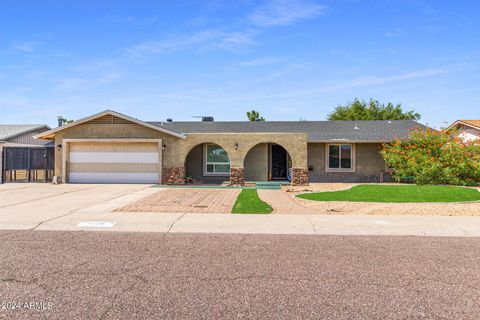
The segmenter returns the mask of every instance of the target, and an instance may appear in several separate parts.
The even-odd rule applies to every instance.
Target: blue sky
[[[400,0],[396,1],[328,0],[277,0],[119,1],[41,1],[1,0],[0,7],[0,105],[2,123],[47,123],[54,126],[58,114],[73,120],[106,109],[112,109],[145,120],[193,120],[191,116],[212,115],[218,120],[244,120],[246,111],[256,109],[268,120],[323,120],[335,106],[347,103],[355,98],[368,99],[372,97],[384,102],[402,103],[405,109],[414,109],[422,114],[421,122],[439,127],[458,119],[480,118],[480,1],[442,1]]]

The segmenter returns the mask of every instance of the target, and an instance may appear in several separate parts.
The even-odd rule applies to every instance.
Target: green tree
[[[363,100],[355,99],[353,102],[345,106],[337,106],[334,111],[328,115],[328,120],[402,120],[420,120],[421,115],[413,110],[405,112],[402,109],[401,104],[393,105],[392,103],[382,104],[379,101],[371,99],[368,104]]]
[[[262,117],[260,117],[260,113],[254,110],[253,110],[246,113],[248,120],[252,122],[259,121],[264,121],[266,120]]]

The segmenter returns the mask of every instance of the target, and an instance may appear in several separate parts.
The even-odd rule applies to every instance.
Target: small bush
[[[394,178],[399,181],[407,177],[414,177],[416,184],[440,184],[463,185],[476,185],[480,184],[480,142],[464,142],[460,139],[455,137],[452,132],[438,131],[428,129],[423,131],[415,130],[411,133],[408,140],[396,140],[390,144],[384,144],[382,148],[381,153],[387,164],[394,169]]]

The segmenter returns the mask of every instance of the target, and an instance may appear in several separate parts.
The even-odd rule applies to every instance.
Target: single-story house
[[[2,183],[4,176],[5,150],[16,148],[36,148],[43,147],[49,143],[48,141],[34,139],[33,136],[52,129],[46,125],[40,124],[0,124],[0,183]]]
[[[55,141],[55,174],[59,181],[70,183],[144,183],[183,184],[187,181],[197,181],[201,183],[219,182],[229,180],[232,185],[243,185],[245,181],[291,180],[292,185],[306,185],[310,182],[380,182],[386,169],[385,163],[379,153],[382,143],[390,142],[397,138],[407,137],[412,129],[426,127],[414,121],[316,121],[216,122],[210,117],[194,122],[176,122],[169,119],[165,122],[146,122],[112,111],[108,110],[39,134],[34,138]]]
[[[456,135],[460,138],[465,142],[480,140],[480,120],[457,120],[446,129],[448,131],[456,130]]]

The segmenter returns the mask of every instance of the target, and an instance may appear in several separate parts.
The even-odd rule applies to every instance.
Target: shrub
[[[456,138],[452,132],[438,131],[428,129],[426,130],[415,130],[411,132],[408,140],[396,140],[392,143],[383,145],[381,153],[387,164],[394,169],[394,178],[399,181],[407,177],[414,177],[416,184],[440,184],[463,185],[476,185],[480,184],[480,142],[463,142],[460,138]]]

